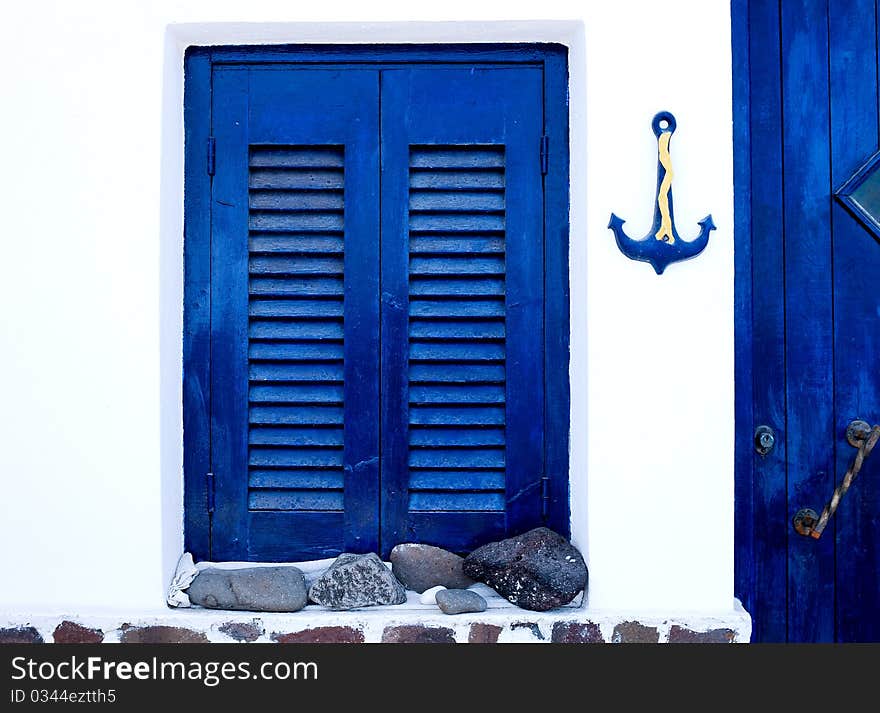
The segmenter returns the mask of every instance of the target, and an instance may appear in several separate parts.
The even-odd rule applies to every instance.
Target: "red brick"
[[[103,630],[97,629],[89,628],[68,620],[65,620],[60,623],[53,632],[53,642],[63,644],[92,644],[101,643],[105,636]]]
[[[502,627],[496,625],[481,623],[475,623],[470,626],[468,641],[469,643],[484,644],[497,643]]]
[[[687,628],[674,625],[671,628],[669,636],[669,643],[712,643],[727,644],[732,643],[736,637],[735,631],[726,628],[722,628],[701,632],[696,632]]]
[[[555,622],[552,630],[551,641],[554,643],[564,643],[568,644],[573,643],[603,643],[604,641],[599,626],[592,622]]]
[[[450,644],[455,643],[453,630],[445,627],[430,627],[419,625],[404,625],[400,626],[388,627],[383,632],[382,643],[427,643]]]
[[[159,626],[147,626],[124,628],[120,639],[122,643],[162,644],[167,643],[210,643],[205,634],[181,627]]]
[[[344,626],[324,626],[284,634],[275,633],[272,637],[277,643],[328,643],[351,644],[364,643],[364,634],[360,629]]]
[[[612,639],[612,643],[658,643],[659,639],[659,633],[656,627],[649,627],[634,621],[623,622],[615,626]]]

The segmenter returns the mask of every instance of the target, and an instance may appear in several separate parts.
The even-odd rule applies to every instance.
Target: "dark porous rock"
[[[342,553],[333,563],[313,584],[309,590],[309,599],[317,604],[336,610],[346,610],[375,605],[394,605],[406,602],[406,592],[404,588],[375,553],[361,555],[348,553]]]
[[[517,606],[534,611],[545,611],[570,603],[588,584],[588,571],[580,552],[564,538],[550,529],[541,526],[524,534],[480,547],[464,559],[463,570],[465,575],[486,584]]]
[[[390,558],[393,573],[406,589],[421,593],[435,586],[442,586],[452,589],[465,589],[475,583],[462,572],[463,558],[449,551],[429,545],[412,543],[405,543],[396,546],[391,550]]]
[[[295,612],[307,605],[307,595],[303,573],[295,567],[286,566],[282,567],[256,567],[237,569],[208,568],[200,571],[187,591],[192,603],[212,609],[278,612]]]
[[[436,593],[436,601],[439,607],[444,613],[449,615],[485,611],[487,607],[487,602],[481,595],[476,592],[460,589],[445,589]]]

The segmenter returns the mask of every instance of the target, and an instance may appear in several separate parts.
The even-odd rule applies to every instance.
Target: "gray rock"
[[[464,589],[475,583],[471,579],[465,576],[462,570],[463,558],[453,553],[437,547],[421,544],[405,543],[393,547],[390,556],[393,573],[405,588],[421,593],[435,586],[442,586],[452,589]]]
[[[406,591],[376,554],[372,553],[362,555],[343,553],[333,563],[314,583],[309,590],[309,597],[313,602],[335,610],[345,610],[374,605],[394,605],[406,602]]]
[[[307,595],[303,573],[294,566],[279,567],[256,567],[237,569],[206,568],[198,573],[187,592],[192,603],[208,608],[217,609],[277,612],[295,612],[307,605]]]
[[[439,591],[436,595],[436,601],[439,607],[444,613],[449,615],[473,612],[484,612],[487,608],[487,602],[481,595],[473,591],[458,589],[446,589]]]
[[[542,526],[524,534],[480,547],[465,558],[463,569],[465,575],[485,583],[515,605],[534,611],[546,611],[571,602],[580,591],[586,588],[588,580],[587,568],[579,551],[560,535]]]

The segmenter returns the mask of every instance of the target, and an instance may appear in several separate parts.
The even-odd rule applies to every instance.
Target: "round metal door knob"
[[[855,448],[859,448],[862,443],[866,441],[871,431],[871,426],[866,422],[858,419],[853,421],[847,426],[846,433],[846,438],[849,444]]]
[[[818,521],[819,515],[813,510],[809,508],[802,508],[795,515],[792,522],[794,528],[797,533],[806,537],[811,536],[814,527]]]
[[[756,452],[763,456],[767,455],[775,446],[775,434],[772,428],[765,425],[761,425],[756,430],[754,440]]]

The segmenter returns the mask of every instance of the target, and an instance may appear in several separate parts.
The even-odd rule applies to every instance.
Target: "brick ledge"
[[[347,612],[334,612],[313,608],[290,614],[218,611],[199,609],[165,609],[152,612],[102,612],[31,615],[0,613],[0,643],[58,642],[77,643],[203,643],[207,642],[306,643],[317,642],[350,643],[377,642],[400,643],[747,643],[751,635],[751,617],[737,599],[729,612],[642,613],[565,607],[545,614],[516,609],[490,609],[483,613],[448,616],[437,610],[379,607]]]

